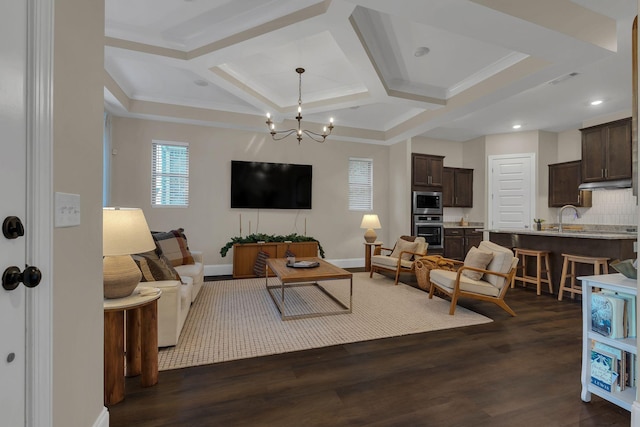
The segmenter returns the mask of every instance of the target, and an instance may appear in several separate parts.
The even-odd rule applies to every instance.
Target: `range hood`
[[[632,188],[632,179],[622,179],[620,180],[616,180],[596,182],[583,183],[578,186],[579,190],[586,190],[609,189],[615,189]]]

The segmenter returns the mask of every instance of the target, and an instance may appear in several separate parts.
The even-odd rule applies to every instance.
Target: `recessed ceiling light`
[[[194,85],[195,84],[202,87],[208,86],[209,83],[207,81],[199,79],[199,80],[194,81]]]
[[[514,129],[519,129],[523,126],[520,124],[516,124],[511,127]]]
[[[595,100],[590,102],[590,105],[595,106],[599,105],[603,103],[603,100],[598,99],[600,100]]]
[[[416,57],[420,57],[425,55],[429,53],[430,51],[431,50],[427,47],[423,46],[422,47],[418,47],[414,52],[414,56]]]

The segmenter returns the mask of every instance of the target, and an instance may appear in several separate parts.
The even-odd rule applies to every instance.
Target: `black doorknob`
[[[24,235],[24,227],[21,221],[18,217],[14,216],[7,216],[3,222],[2,228],[3,234],[7,239],[15,239]]]
[[[11,266],[5,270],[2,276],[2,285],[4,289],[10,291],[16,289],[21,281],[26,287],[31,288],[35,287],[40,283],[42,276],[41,270],[34,266],[27,266],[22,273],[19,268],[15,266]]]

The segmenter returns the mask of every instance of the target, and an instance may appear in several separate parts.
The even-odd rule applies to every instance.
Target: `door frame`
[[[536,189],[537,175],[535,166],[536,164],[536,157],[535,153],[532,152],[528,153],[519,153],[500,155],[491,155],[487,156],[487,195],[494,195],[493,180],[493,162],[496,160],[500,160],[514,158],[528,157],[530,165],[530,178],[529,176],[530,194],[531,198],[529,207],[531,219],[535,218],[537,195]],[[493,202],[490,198],[487,202],[487,218],[489,226],[488,228],[493,228]]]
[[[27,156],[27,187],[26,191],[27,211],[26,223],[28,224],[26,262],[30,265],[36,265],[44,274],[38,287],[27,290],[25,299],[26,305],[26,373],[25,418],[28,426],[53,426],[52,383],[53,290],[53,259],[52,255],[53,239],[53,170],[52,166],[53,128],[53,67],[54,9],[53,2],[46,0],[27,0],[27,62],[26,66]]]

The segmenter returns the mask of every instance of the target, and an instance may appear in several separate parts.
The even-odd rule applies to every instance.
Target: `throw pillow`
[[[509,249],[501,246],[489,241],[482,241],[479,246],[480,250],[491,251],[494,255],[492,260],[488,265],[487,270],[503,273],[509,273],[514,257],[513,252]],[[500,289],[502,289],[506,282],[504,278],[494,275],[485,275],[485,280],[489,282],[494,286]]]
[[[401,238],[400,237],[397,241],[395,246],[390,256],[394,258],[399,258],[402,251],[406,251],[411,252],[415,252],[418,246],[418,242],[409,242]],[[413,253],[405,253],[401,255],[403,260],[411,260]]]
[[[465,258],[464,262],[464,266],[482,269],[486,269],[488,265],[491,261],[493,257],[493,253],[489,252],[481,251],[475,247],[471,247]],[[484,273],[470,270],[463,270],[462,275],[474,280],[480,280],[483,274]]]
[[[168,260],[164,256],[160,255],[154,250],[143,253],[131,255],[142,274],[141,282],[169,280],[180,280],[180,276]]]
[[[167,232],[160,232],[152,233],[156,246],[161,253],[170,261],[172,266],[186,265],[195,263],[194,259],[189,250],[186,236],[182,227],[178,229]]]
[[[264,251],[260,251],[257,256],[256,261],[255,260],[253,271],[256,276],[260,277],[264,277],[265,275],[266,260],[270,257],[268,253]]]

